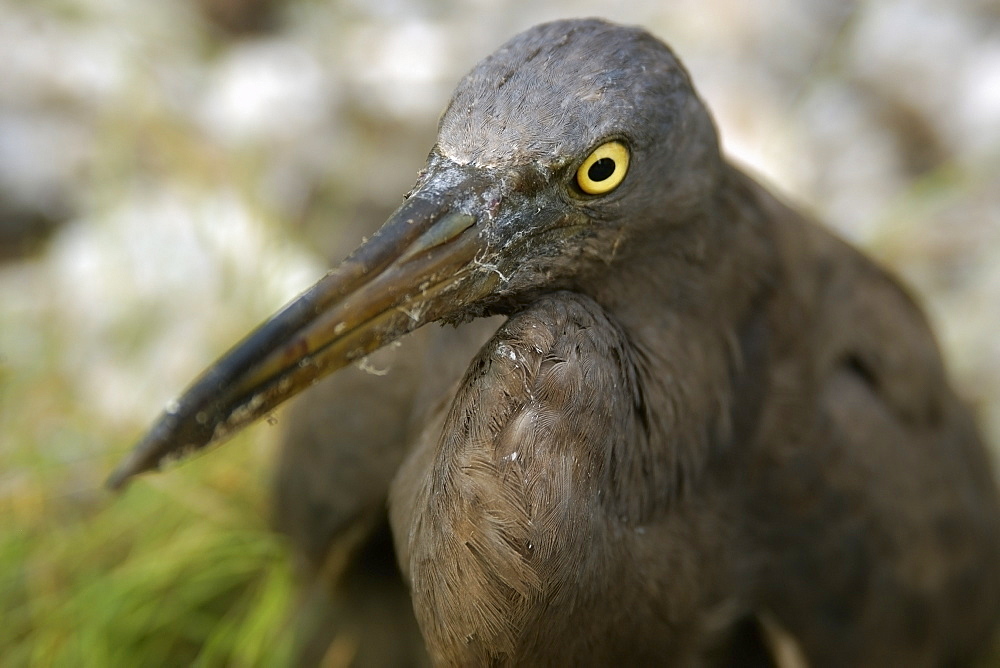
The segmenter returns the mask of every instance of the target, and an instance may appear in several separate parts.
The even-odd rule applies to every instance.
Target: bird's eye
[[[617,187],[625,177],[629,164],[629,152],[626,146],[618,141],[610,141],[596,148],[579,167],[576,174],[577,184],[586,194],[597,195],[608,193]]]

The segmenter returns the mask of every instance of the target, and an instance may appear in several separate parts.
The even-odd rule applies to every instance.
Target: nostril
[[[470,214],[455,212],[450,212],[444,216],[423,233],[407,250],[400,258],[400,261],[405,261],[421,253],[448,242],[476,223],[476,217]]]

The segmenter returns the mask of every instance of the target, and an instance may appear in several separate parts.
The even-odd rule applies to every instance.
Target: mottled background
[[[779,191],[891,266],[919,294],[933,321],[960,390],[976,406],[991,444],[1000,443],[1000,67],[1000,5],[994,0],[801,1],[693,0],[634,2],[619,12],[603,1],[343,0],[0,0],[0,662],[4,665],[281,665],[293,642],[286,614],[295,597],[286,545],[267,531],[267,485],[276,429],[262,424],[222,451],[160,476],[146,477],[118,499],[101,490],[102,479],[150,420],[194,375],[253,325],[303,289],[399,203],[433,141],[435,121],[458,77],[516,31],[547,19],[592,15],[643,25],[675,47],[716,116],[727,151]],[[347,641],[331,663],[350,657]]]

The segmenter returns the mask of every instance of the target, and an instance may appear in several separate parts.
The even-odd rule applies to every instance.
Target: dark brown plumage
[[[432,320],[455,322],[497,313],[510,317],[475,356],[456,389],[446,390],[456,371],[420,377],[417,357],[405,358],[386,415],[367,412],[382,401],[378,383],[346,379],[326,390],[352,402],[335,409],[346,429],[291,439],[279,485],[279,518],[318,569],[336,538],[357,521],[376,526],[386,491],[397,556],[430,657],[439,665],[734,664],[793,649],[815,666],[954,665],[968,661],[984,646],[1000,615],[1000,510],[992,471],[969,414],[950,388],[934,341],[920,310],[894,280],[859,253],[783,205],[721,157],[713,125],[681,65],[661,43],[642,31],[591,20],[554,22],[533,28],[504,45],[463,79],[441,121],[438,141],[409,199],[369,243],[210,369],[160,421],[112,481],[117,484],[170,454],[221,440],[321,376]],[[587,157],[610,146],[611,162],[580,170]]]

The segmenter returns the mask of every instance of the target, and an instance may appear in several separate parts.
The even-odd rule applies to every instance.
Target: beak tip
[[[133,453],[125,459],[111,474],[105,481],[105,487],[109,490],[115,492],[123,491],[128,485],[134,477],[155,467],[151,466],[147,463],[139,461]]]
[[[107,479],[104,485],[111,491],[121,491],[130,483],[133,478],[143,473],[159,469],[164,458],[170,452],[169,447],[170,440],[164,437],[170,435],[172,424],[164,424],[170,421],[162,418],[119,464]]]

